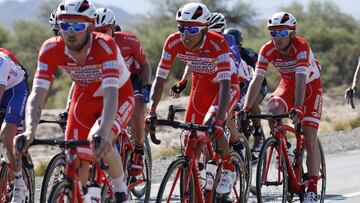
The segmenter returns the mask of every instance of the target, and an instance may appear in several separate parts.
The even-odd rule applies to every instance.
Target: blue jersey
[[[235,36],[233,36],[229,34],[223,34],[224,37],[228,44],[230,50],[234,56],[235,58],[235,63],[237,67],[238,67],[241,62],[241,57],[240,52],[237,46],[236,41],[234,37]]]

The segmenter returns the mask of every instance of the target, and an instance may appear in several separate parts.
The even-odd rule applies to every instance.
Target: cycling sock
[[[144,153],[142,144],[140,145],[139,146],[136,142],[134,152],[140,154],[142,154],[143,156]]]
[[[127,190],[128,190],[127,186],[124,180],[124,175],[119,176],[118,178],[112,179],[112,183],[114,192],[125,192],[127,195]]]
[[[307,189],[307,192],[315,192],[313,193],[317,194],[317,188],[318,178],[319,180],[318,176],[309,176],[308,179],[310,182]]]
[[[226,155],[228,156],[222,157],[223,165],[223,169],[225,170],[229,170],[233,172],[234,170],[235,172],[235,167],[231,161],[231,156],[230,154]]]
[[[22,177],[22,173],[21,171],[19,172],[14,172],[15,180],[15,185],[19,187],[23,187],[26,186],[24,179]]]
[[[21,171],[19,172],[14,172],[14,175],[16,179],[21,179],[22,177],[22,172]]]

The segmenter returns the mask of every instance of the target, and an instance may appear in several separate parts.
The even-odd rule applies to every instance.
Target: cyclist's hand
[[[290,111],[290,115],[291,114],[293,115],[292,122],[295,125],[299,123],[303,120],[303,115],[304,117],[303,113],[302,106],[295,105],[294,108],[293,107]]]
[[[149,112],[145,119],[145,124],[146,128],[151,132],[149,133],[153,133],[154,132],[157,125],[157,116],[155,111],[156,110],[151,108],[149,111]]]
[[[13,150],[16,157],[18,157],[21,155],[26,153],[29,147],[34,140],[34,136],[31,136],[31,133],[27,132],[23,132],[25,133],[17,135],[14,137],[13,144]],[[18,149],[21,148],[21,151]]]
[[[216,138],[222,137],[224,134],[224,122],[222,120],[218,118],[218,120],[217,118],[213,124],[212,123],[214,131],[213,134],[214,134]]]
[[[150,101],[149,97],[150,99],[151,84],[148,84],[143,86],[143,91],[142,89],[143,93],[143,101],[144,103],[148,103]]]
[[[356,90],[354,89],[356,88],[348,88],[345,93],[345,100],[348,105],[349,103],[354,110],[355,108],[355,106],[353,100],[354,94]]]
[[[239,118],[241,129],[245,136],[250,136],[250,132],[248,132],[249,125],[249,121],[248,117],[249,113],[248,110],[247,110],[244,109],[239,112]]]
[[[187,80],[184,79],[184,80],[179,81],[178,83],[173,86],[170,90],[170,94],[172,98],[176,98],[180,97],[180,95],[185,88],[186,88]]]
[[[102,133],[101,131],[96,132],[96,133],[89,136],[88,139],[90,141],[90,145],[92,149],[93,149],[98,160],[100,160],[102,159],[113,149],[112,142],[113,139],[109,137],[109,134]]]
[[[63,112],[58,114],[58,118],[60,122],[66,123],[68,118],[68,112],[64,111],[66,112]]]

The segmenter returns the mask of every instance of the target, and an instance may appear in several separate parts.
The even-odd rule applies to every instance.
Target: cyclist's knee
[[[269,112],[273,114],[273,115],[277,115],[282,114],[286,112],[286,110],[282,104],[278,102],[277,102],[273,101],[275,102],[271,102],[268,104],[268,108]]]

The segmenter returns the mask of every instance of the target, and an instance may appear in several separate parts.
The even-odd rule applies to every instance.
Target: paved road
[[[356,203],[360,202],[360,151],[351,151],[332,155],[328,155],[326,158],[327,172],[327,180],[326,203]],[[151,198],[151,202],[155,202],[155,200],[159,185],[159,183],[154,183],[152,186]],[[251,197],[249,202],[256,202],[254,197]],[[37,179],[37,183],[41,183],[41,179]],[[133,202],[143,202],[139,200]],[[40,201],[37,198],[36,202]]]

